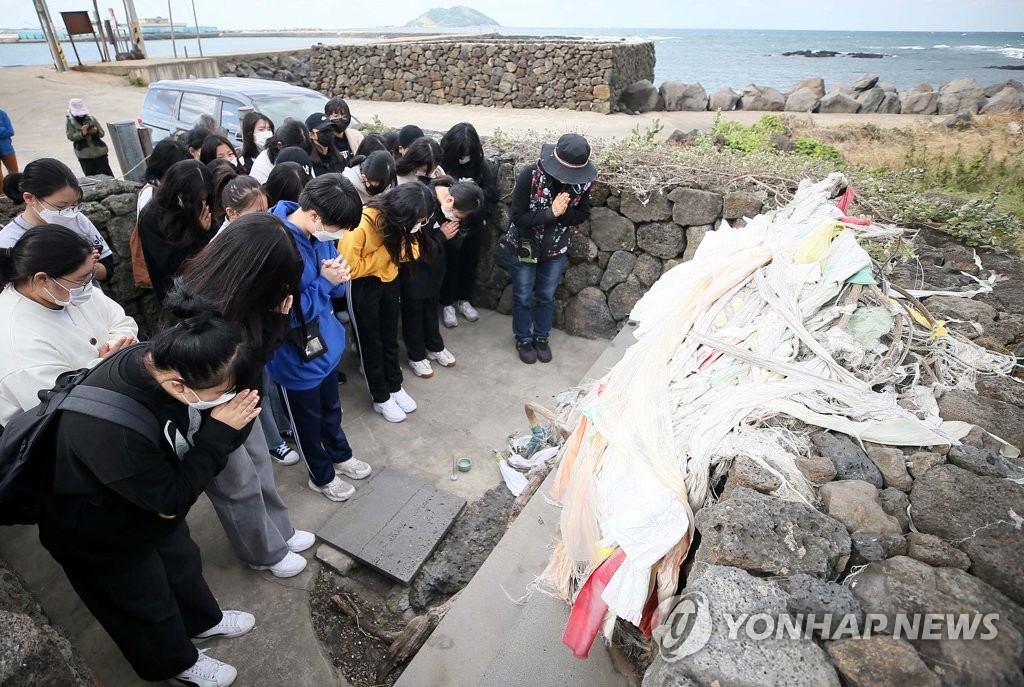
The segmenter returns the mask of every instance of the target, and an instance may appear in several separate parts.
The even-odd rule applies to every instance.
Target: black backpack
[[[53,388],[39,393],[41,404],[14,417],[4,426],[0,441],[0,525],[33,524],[38,522],[47,498],[53,493],[56,463],[54,421],[62,411],[73,412],[119,424],[140,434],[156,444],[160,442],[161,430],[159,422],[149,409],[134,399],[112,390],[82,384],[94,370],[85,369],[63,373],[57,380]]]

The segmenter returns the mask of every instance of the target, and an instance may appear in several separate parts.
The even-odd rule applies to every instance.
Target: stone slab
[[[419,481],[397,470],[384,467],[379,469],[370,479],[358,485],[355,495],[349,501],[345,501],[317,533],[320,538],[362,563],[403,584],[409,583],[449,529],[465,505],[465,500]]]

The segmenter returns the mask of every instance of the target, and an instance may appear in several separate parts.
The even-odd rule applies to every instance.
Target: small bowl
[[[457,467],[460,472],[467,472],[470,470],[472,463],[471,459],[467,457],[461,457],[457,463]]]

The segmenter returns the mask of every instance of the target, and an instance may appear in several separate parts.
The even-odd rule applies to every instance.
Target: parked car
[[[242,140],[240,126],[245,113],[253,109],[266,115],[279,127],[288,116],[301,121],[314,112],[322,112],[328,99],[316,91],[278,81],[251,78],[224,77],[200,79],[165,80],[150,83],[138,123],[151,129],[153,143],[182,130],[190,130],[201,113],[210,114],[239,144]],[[353,117],[350,126],[358,126],[358,121]]]

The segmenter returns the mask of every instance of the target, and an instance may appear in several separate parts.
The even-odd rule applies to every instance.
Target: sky
[[[628,0],[575,0],[571,3],[554,0],[474,0],[465,3],[506,27],[583,28],[680,28],[903,31],[1024,31],[1024,0]],[[194,0],[200,23],[226,29],[318,28],[335,29],[400,26],[433,7],[451,7],[442,0],[388,0],[384,2],[326,2],[318,0]],[[4,0],[0,24],[7,28],[39,27],[32,0]],[[48,0],[51,17],[60,26],[59,11],[92,9],[92,0]],[[140,17],[168,16],[168,0],[135,0]],[[192,22],[192,0],[170,0],[175,20]],[[119,18],[124,17],[123,0],[99,0],[100,10],[106,18],[108,7],[114,8]]]

